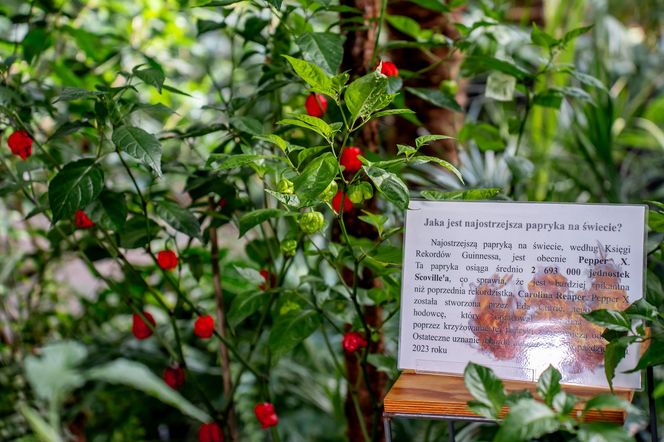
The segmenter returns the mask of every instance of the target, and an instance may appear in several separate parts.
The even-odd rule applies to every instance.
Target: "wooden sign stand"
[[[391,442],[391,420],[396,418],[446,420],[450,422],[450,440],[454,441],[453,421],[488,422],[492,421],[474,413],[468,408],[467,402],[472,399],[464,384],[464,378],[460,375],[428,374],[420,374],[410,371],[406,371],[401,374],[384,399],[384,411],[383,416],[387,442]],[[585,421],[592,422],[606,422],[623,424],[626,416],[624,410],[617,408],[615,409],[590,410],[585,417]],[[609,390],[597,387],[562,385],[563,390],[578,397],[583,400],[601,393],[608,393]],[[508,393],[515,391],[528,390],[535,392],[536,383],[520,381],[504,381],[505,388]],[[614,394],[623,399],[631,402],[634,394],[633,390],[614,390]],[[571,414],[578,417],[583,409],[582,406],[577,405]],[[507,414],[508,408],[504,408],[503,415]]]

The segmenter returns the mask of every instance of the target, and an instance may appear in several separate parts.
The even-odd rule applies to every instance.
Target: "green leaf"
[[[202,423],[206,423],[212,421],[209,415],[191,403],[176,391],[168,386],[162,379],[154,374],[144,365],[136,362],[124,359],[118,359],[109,363],[91,369],[88,373],[87,378],[94,380],[101,381],[128,386],[145,393],[179,410],[185,415]]]
[[[153,238],[159,233],[161,229],[159,225],[152,220],[148,219],[140,215],[136,215],[127,221],[123,229],[117,233],[120,235],[120,246],[127,249],[142,248]]]
[[[238,294],[233,300],[228,315],[228,323],[234,328],[238,326],[242,321],[254,313],[267,301],[266,294],[261,291],[251,291]]]
[[[321,68],[314,64],[307,61],[294,58],[287,55],[284,55],[295,71],[298,76],[311,86],[313,90],[330,96],[336,98],[338,97],[338,93],[335,89],[332,81],[326,73]]]
[[[226,22],[217,22],[212,20],[198,19],[196,23],[197,27],[197,36],[200,36],[204,34],[215,30],[222,29],[226,27]]]
[[[48,49],[53,43],[53,38],[50,32],[42,27],[34,27],[26,34],[21,43],[25,60],[29,63],[31,63],[33,59]]]
[[[578,430],[577,435],[579,442],[633,442],[634,438],[628,434],[622,426],[603,422],[590,422],[586,423],[581,423]]]
[[[255,118],[243,116],[235,116],[230,118],[229,122],[231,126],[232,126],[239,131],[247,133],[254,136],[258,136],[263,135],[264,132],[263,123]]]
[[[409,198],[408,189],[404,182],[395,174],[378,167],[368,166],[363,166],[365,171],[376,187],[385,197],[389,201],[396,205],[400,210],[406,210],[409,203]]]
[[[649,321],[655,320],[659,314],[658,309],[653,305],[649,303],[646,299],[643,298],[636,301],[629,306],[623,313],[627,315],[628,318],[633,319],[643,319]]]
[[[619,338],[610,342],[606,345],[604,356],[604,365],[605,375],[610,388],[614,388],[612,382],[615,375],[615,371],[617,366],[620,362],[625,357],[627,348],[629,344],[629,340],[625,339],[626,337]]]
[[[294,179],[295,193],[300,199],[302,206],[311,205],[316,202],[322,193],[337,175],[339,168],[337,161],[333,155],[329,152],[323,154],[312,160],[298,177]]]
[[[62,442],[62,439],[58,433],[58,430],[52,427],[41,417],[37,411],[20,402],[17,406],[18,410],[24,417],[37,437],[40,442]]]
[[[561,391],[553,397],[552,406],[558,413],[565,416],[570,414],[579,400],[575,395],[568,394],[563,391]]]
[[[560,108],[561,102],[562,104],[563,95],[561,92],[555,89],[545,89],[534,96],[532,104],[556,109]]]
[[[200,238],[200,230],[201,228],[198,219],[188,210],[181,207],[176,203],[169,201],[158,201],[156,204],[156,212],[158,216],[176,230],[185,234],[193,238]]]
[[[651,338],[650,344],[645,352],[641,357],[637,365],[632,369],[627,371],[628,373],[644,369],[650,366],[654,366],[664,364],[664,341],[658,338]]]
[[[422,197],[428,200],[484,200],[493,198],[500,193],[502,189],[498,188],[487,188],[483,189],[476,189],[453,191],[446,192],[431,190],[426,190],[421,192]]]
[[[432,33],[430,30],[422,30],[418,22],[410,17],[397,15],[387,15],[386,18],[390,25],[400,32],[409,36],[416,40],[426,40],[431,37]]]
[[[583,414],[587,414],[591,410],[620,409],[630,411],[634,408],[629,402],[619,397],[612,394],[600,394],[595,396],[594,396],[585,403]]]
[[[78,367],[87,358],[87,350],[82,344],[72,341],[64,341],[47,345],[41,349],[39,356],[27,355],[25,361],[25,371],[26,377],[37,397],[53,404],[59,404],[76,388],[80,387],[85,382]]]
[[[575,39],[579,36],[587,32],[592,29],[594,25],[590,25],[588,26],[575,28],[565,33],[561,40],[561,44],[564,46],[568,44],[571,41]]]
[[[626,317],[624,313],[616,310],[598,309],[600,310],[595,310],[588,313],[582,314],[584,318],[598,325],[617,331],[631,331],[631,321]]]
[[[384,215],[378,214],[374,214],[367,211],[363,210],[364,215],[357,216],[359,219],[375,227],[379,233],[379,237],[382,237],[385,223],[388,221],[388,217]]]
[[[533,28],[531,34],[531,39],[534,44],[541,47],[548,49],[560,43],[559,41],[544,31],[539,28],[536,23],[533,23]]]
[[[539,395],[547,405],[552,406],[554,397],[561,391],[560,381],[562,378],[560,372],[551,365],[539,376],[536,389]]]
[[[284,125],[287,124],[293,125],[314,131],[330,142],[338,129],[337,126],[333,127],[327,123],[322,119],[303,114],[292,115],[292,118],[286,118],[276,123]]]
[[[454,139],[454,137],[452,137],[444,135],[437,135],[433,134],[431,135],[426,135],[417,137],[415,141],[416,143],[416,148],[419,149],[423,146],[431,142],[439,140]]]
[[[51,181],[48,188],[48,192],[49,204],[53,214],[53,223],[65,218],[72,217],[76,211],[85,207],[98,197],[103,188],[104,180],[104,175],[102,169],[98,167],[93,159],[82,159],[65,165]]]
[[[275,362],[281,357],[292,350],[316,330],[319,326],[321,321],[320,316],[316,311],[310,310],[301,310],[297,311],[291,311],[288,313],[280,316],[276,319],[269,336],[269,347],[272,353],[273,359]]]
[[[162,70],[155,67],[148,67],[150,68],[140,69],[135,68],[133,71],[134,74],[146,84],[154,86],[158,91],[161,94],[164,81],[165,81],[165,76]]]
[[[162,152],[160,143],[155,136],[147,132],[140,128],[131,126],[121,126],[114,130],[112,136],[112,140],[119,150],[123,151],[152,169],[157,176],[161,176],[161,158]]]
[[[125,225],[128,212],[124,194],[104,190],[99,196],[98,201],[98,205],[116,230],[121,231]]]
[[[287,154],[289,150],[289,143],[285,140],[279,136],[274,134],[269,134],[262,136],[257,136],[256,138],[278,146],[283,152]]]
[[[503,150],[506,146],[506,145],[500,134],[498,128],[486,123],[472,123],[466,123],[458,135],[458,139],[463,142],[473,139],[479,148],[484,151],[488,150],[499,151]]]
[[[346,105],[351,114],[351,121],[355,121],[358,117],[367,120],[375,112],[379,111],[389,105],[393,99],[393,95],[389,94],[387,89],[388,83],[387,77],[381,74],[374,72],[368,74],[353,81],[348,87],[344,95]]]
[[[343,38],[340,34],[325,32],[304,32],[296,41],[301,50],[305,60],[321,68],[329,75],[335,75],[341,64],[343,57]]]
[[[655,232],[664,232],[664,213],[654,211],[650,211],[648,215],[648,227]]]
[[[244,214],[239,221],[239,237],[243,236],[251,229],[257,226],[263,222],[271,218],[276,218],[286,216],[293,216],[295,213],[290,213],[283,210],[271,208],[266,208],[264,209],[260,209]]]
[[[497,433],[494,442],[520,442],[538,438],[546,434],[552,433],[556,431],[560,428],[560,424],[554,412],[544,404],[533,399],[523,399],[511,408],[509,413]]]
[[[468,390],[473,397],[475,401],[474,405],[480,405],[481,407],[472,406],[471,409],[481,415],[490,419],[497,419],[505,403],[506,397],[502,382],[494,373],[491,369],[471,362],[466,367],[464,371],[464,382]]]
[[[389,110],[385,110],[378,112],[377,112],[372,115],[372,118],[379,118],[384,116],[395,115],[402,115],[407,114],[411,115],[416,113],[415,112],[409,109],[387,109]]]
[[[450,109],[457,112],[462,112],[461,106],[456,102],[455,98],[451,95],[446,94],[442,91],[438,89],[419,88],[407,87],[405,89],[412,94],[438,107],[443,108]]]
[[[54,102],[63,101],[69,101],[84,98],[97,97],[95,96],[103,95],[103,92],[97,91],[92,91],[85,89],[73,87],[67,87],[63,89]]]

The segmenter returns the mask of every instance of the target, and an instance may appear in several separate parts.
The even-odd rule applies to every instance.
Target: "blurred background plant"
[[[285,167],[259,155],[279,155],[304,164],[323,152],[321,136],[275,124],[293,113],[303,113],[308,90],[282,55],[291,55],[314,63],[330,75],[349,70],[353,79],[373,70],[382,58],[396,61],[400,80],[390,79],[390,92],[396,93],[392,109],[411,108],[415,114],[389,115],[369,122],[349,137],[370,161],[390,158],[420,135],[443,134],[459,140],[433,139],[422,151],[453,163],[461,172],[463,183],[443,164],[408,164],[402,174],[412,197],[631,203],[664,200],[663,1],[381,1],[271,0],[261,1],[153,0],[120,1],[4,0],[0,6],[0,123],[3,161],[0,172],[0,440],[29,440],[34,433],[47,440],[195,440],[199,422],[220,416],[227,423],[232,408],[241,440],[380,440],[381,433],[356,415],[378,415],[367,398],[373,390],[380,397],[396,376],[401,209],[387,196],[362,200],[362,207],[377,216],[366,223],[345,219],[354,240],[346,242],[328,209],[324,235],[306,241],[289,217],[248,219],[257,210],[274,207],[278,181],[290,177]],[[114,233],[109,237],[79,233],[69,221],[51,224],[47,186],[56,170],[82,156],[97,156],[110,191],[90,207],[92,220]],[[219,263],[230,336],[239,354],[251,356],[246,366],[231,353],[232,400],[224,392],[220,340],[202,341],[192,333],[197,312],[217,312],[216,272],[211,262]],[[158,135],[162,160],[146,162],[115,154],[108,127],[124,123]],[[664,274],[663,223],[654,221],[649,235],[648,290],[650,303],[662,309]],[[267,332],[289,314],[314,312],[324,319],[294,321],[292,340],[276,364],[268,350],[275,339]],[[447,426],[433,422],[397,421],[396,440],[438,440],[446,435]],[[379,319],[370,325],[372,344],[358,361],[341,351],[342,332],[366,326],[372,314]],[[145,305],[154,314],[162,340],[136,341],[131,334],[132,314]],[[5,144],[13,129],[25,127],[35,136],[34,156],[26,161],[14,160]],[[270,398],[279,414],[279,428],[264,433],[254,415],[254,404]],[[166,365],[186,360],[187,381],[178,393],[159,381]],[[176,249],[181,263],[173,273],[159,271],[151,251]],[[348,385],[352,371],[362,368],[382,382]],[[340,122],[345,118],[341,101],[328,100],[327,119]],[[343,274],[356,250],[368,251],[371,259]],[[357,288],[361,315],[343,290]],[[283,252],[284,239],[296,240],[296,256]],[[288,156],[273,146],[275,136],[286,140]],[[276,281],[264,281],[258,271],[267,269]],[[272,296],[266,308],[260,282]],[[233,154],[236,165],[219,166]],[[475,437],[474,426],[460,436]],[[632,427],[644,439],[647,430]],[[251,372],[255,364],[265,376]]]

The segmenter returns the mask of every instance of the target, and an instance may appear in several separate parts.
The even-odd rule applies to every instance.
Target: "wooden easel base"
[[[463,377],[451,375],[418,374],[406,372],[402,373],[384,399],[384,414],[386,430],[388,430],[390,418],[435,419],[453,421],[490,421],[470,411],[466,403],[472,399],[465,386]],[[609,422],[623,425],[626,417],[624,410],[619,409],[590,410],[584,417],[585,422]],[[588,387],[563,385],[563,390],[584,400],[601,393],[608,393],[608,389]],[[509,381],[503,381],[507,393],[526,389],[535,394],[536,384],[531,382]],[[613,390],[617,396],[628,401],[632,400],[633,390]],[[580,417],[583,407],[583,403],[572,411],[572,415]],[[503,408],[503,415],[507,414],[508,408]]]

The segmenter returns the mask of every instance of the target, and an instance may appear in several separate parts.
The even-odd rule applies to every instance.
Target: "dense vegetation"
[[[652,341],[638,367],[657,366],[655,395],[662,410],[662,304],[664,300],[664,93],[661,20],[664,9],[657,1],[627,2],[574,0],[566,2],[437,1],[223,0],[4,0],[0,10],[0,440],[97,441],[178,440],[382,440],[381,400],[396,375],[402,224],[409,198],[650,203],[646,298],[626,311],[589,316],[607,330],[606,372],[609,379],[629,342]],[[506,396],[492,372],[471,364],[466,370],[478,413],[494,418],[506,402],[514,406],[503,426],[467,425],[459,439],[531,440],[625,440],[648,437],[643,415],[647,403],[638,395],[633,405],[600,396],[588,407],[624,406],[631,414],[624,428],[580,423],[566,415],[573,398],[560,395],[557,371],[547,370],[538,390],[544,403],[522,396]],[[437,440],[446,434],[445,424],[399,420],[394,434],[403,440]]]

